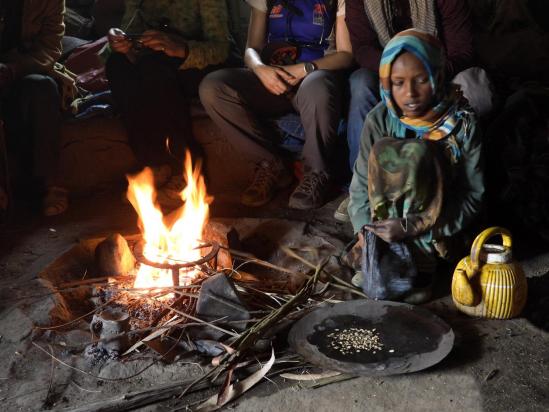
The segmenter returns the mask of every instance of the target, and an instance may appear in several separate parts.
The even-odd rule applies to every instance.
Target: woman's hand
[[[288,65],[282,66],[282,69],[293,77],[288,83],[292,86],[294,86],[298,84],[306,75],[306,73],[304,69],[304,64],[302,63],[297,63],[299,64]]]
[[[122,30],[118,28],[111,28],[108,33],[108,38],[110,46],[112,50],[118,53],[124,54],[128,54],[132,47],[132,42],[126,38],[126,34]]]
[[[144,47],[147,47],[153,50],[162,52],[171,57],[187,58],[188,52],[188,47],[185,41],[178,36],[155,30],[146,30],[140,40]]]
[[[281,95],[289,91],[294,81],[294,77],[289,73],[280,67],[261,64],[254,67],[254,72],[270,93],[277,95]]]
[[[388,219],[382,220],[374,222],[364,225],[364,229],[372,232],[383,240],[389,243],[394,242],[400,241],[404,239],[409,236],[404,225],[404,219],[398,218],[390,218]]]

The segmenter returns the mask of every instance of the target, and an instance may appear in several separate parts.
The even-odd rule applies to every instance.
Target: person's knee
[[[379,79],[378,74],[364,68],[362,68],[357,70],[352,73],[349,79],[350,89],[352,98],[360,98],[373,95],[377,95],[379,87]]]
[[[334,74],[328,71],[318,71],[312,73],[305,78],[299,87],[297,93],[297,98],[300,105],[304,104],[310,106],[325,108],[334,105],[339,106],[338,102],[339,102],[341,96],[341,92]]]
[[[487,114],[493,109],[493,95],[491,82],[485,70],[479,67],[473,67],[458,73],[454,78],[452,82],[460,86],[464,96],[469,102],[471,106],[480,117]]]
[[[179,69],[178,65],[174,63],[174,60],[165,55],[157,53],[146,55],[140,58],[136,64],[143,80],[146,81],[161,81],[167,79],[175,79]]]
[[[110,81],[118,76],[124,76],[130,68],[132,64],[124,54],[118,53],[112,53],[107,60],[105,64],[105,72],[107,77]]]
[[[228,90],[230,87],[227,82],[228,76],[230,77],[231,73],[227,70],[219,70],[208,74],[201,82],[199,86],[199,94],[200,100],[205,107],[212,106],[217,102],[219,102],[222,97],[227,94]]]
[[[199,86],[199,93],[200,101],[205,105],[209,105],[215,101],[219,95],[222,88],[223,83],[221,78],[217,72],[213,72],[204,77]]]
[[[25,76],[21,79],[20,98],[24,101],[37,102],[42,102],[46,104],[59,104],[60,97],[57,84],[54,79],[47,75],[35,74]]]

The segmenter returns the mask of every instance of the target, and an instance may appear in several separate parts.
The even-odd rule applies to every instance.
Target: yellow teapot
[[[471,249],[471,255],[464,258],[457,265],[453,275],[452,284],[452,299],[459,310],[471,316],[500,319],[507,319],[517,316],[522,310],[526,302],[527,294],[527,284],[525,275],[521,266],[512,260],[512,240],[509,230],[499,227],[493,227],[485,230],[476,237]],[[485,243],[490,237],[502,235],[503,245]]]

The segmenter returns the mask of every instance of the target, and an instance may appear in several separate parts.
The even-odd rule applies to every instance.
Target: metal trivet
[[[179,262],[174,259],[169,259],[175,263],[160,263],[151,261],[145,257],[143,253],[144,241],[142,240],[135,244],[133,251],[136,260],[142,264],[160,269],[171,269],[174,288],[180,285],[179,280],[179,273],[180,269],[193,267],[202,265],[213,260],[213,265],[210,267],[217,268],[217,258],[220,247],[218,243],[214,241],[206,242],[196,247],[196,249],[201,249],[209,247],[211,248],[208,254],[200,259],[194,261],[184,262]]]

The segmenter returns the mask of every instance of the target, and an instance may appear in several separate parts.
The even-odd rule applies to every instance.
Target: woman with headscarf
[[[369,285],[370,291],[379,291],[377,298],[392,299],[404,299],[416,288],[430,285],[436,268],[436,255],[447,255],[448,240],[462,233],[480,212],[484,190],[480,135],[475,115],[455,87],[445,78],[443,48],[435,37],[415,29],[410,29],[399,33],[387,44],[383,52],[379,71],[381,102],[368,114],[361,137],[360,153],[356,162],[350,190],[349,213],[354,230],[365,243],[363,250],[368,254],[368,242],[375,242],[379,238],[388,243],[401,242],[408,249],[414,262],[414,275],[405,281],[399,280],[391,286],[391,280],[385,279],[386,285]],[[364,272],[364,281],[368,281],[368,273]]]

